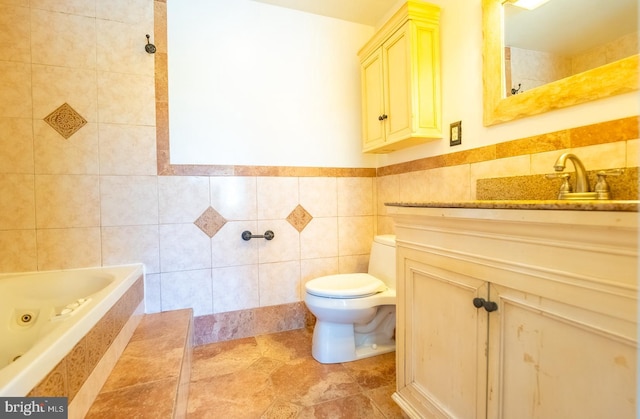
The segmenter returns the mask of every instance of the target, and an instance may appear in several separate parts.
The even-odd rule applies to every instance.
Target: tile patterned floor
[[[311,357],[311,345],[312,331],[308,328],[194,347],[187,419],[214,418],[238,419],[253,418],[275,419],[294,418],[406,418],[391,398],[395,385],[395,353],[386,354],[342,364],[320,364]]]

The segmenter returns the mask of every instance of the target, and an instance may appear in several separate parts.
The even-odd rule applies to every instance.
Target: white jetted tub
[[[25,396],[46,376],[102,318],[109,311],[143,274],[143,264],[133,264],[98,268],[7,274],[0,274],[0,396]]]

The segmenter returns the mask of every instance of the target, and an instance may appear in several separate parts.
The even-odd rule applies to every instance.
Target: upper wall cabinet
[[[440,66],[439,18],[440,8],[426,3],[409,1],[400,8],[380,29],[360,51],[362,94],[362,118],[363,152],[374,153],[387,153],[428,141],[442,138],[441,115]]]

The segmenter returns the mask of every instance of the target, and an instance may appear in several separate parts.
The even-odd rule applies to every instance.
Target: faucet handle
[[[619,176],[623,174],[624,174],[625,170],[623,168],[619,168],[617,169],[612,169],[599,171],[596,173],[598,177],[603,176]]]
[[[597,195],[597,199],[610,199],[610,188],[606,180],[606,176],[619,176],[624,173],[624,169],[612,169],[610,170],[599,171],[596,173],[597,177],[597,182],[594,189]]]
[[[570,173],[552,173],[544,175],[548,179],[554,179],[558,178],[563,179],[562,183],[559,190],[558,199],[562,199],[563,194],[569,193],[573,191],[573,189],[570,183]]]

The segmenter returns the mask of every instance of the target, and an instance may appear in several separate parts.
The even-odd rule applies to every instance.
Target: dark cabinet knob
[[[473,299],[473,304],[476,308],[480,308],[483,307],[485,301],[483,298],[479,298],[477,297]]]
[[[498,308],[498,304],[492,301],[486,301],[485,299],[477,297],[473,299],[473,303],[474,307],[479,308],[477,309],[484,307],[484,308],[487,312],[491,312],[496,311]]]
[[[387,119],[389,117],[385,114],[381,115],[378,118],[379,121],[382,121]]]

